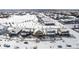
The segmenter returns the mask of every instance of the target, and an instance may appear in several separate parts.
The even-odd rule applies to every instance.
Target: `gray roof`
[[[0,25],[0,34],[2,34],[6,32],[7,31],[7,27],[3,25]]]

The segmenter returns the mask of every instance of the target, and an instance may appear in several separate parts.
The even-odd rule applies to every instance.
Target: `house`
[[[11,37],[15,36],[19,36],[17,35],[20,34],[21,30],[20,28],[12,28],[10,29],[9,27],[8,32],[9,36]]]
[[[21,30],[20,34],[22,37],[26,37],[32,34],[34,32],[29,28],[25,28],[27,29],[22,29],[22,32]]]
[[[47,28],[45,29],[46,33],[45,35],[48,36],[55,36],[57,32],[57,28]]]

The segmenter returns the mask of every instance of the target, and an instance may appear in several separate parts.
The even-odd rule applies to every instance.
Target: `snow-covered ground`
[[[40,40],[40,38],[33,37],[33,36],[30,38],[26,37],[26,38],[19,37],[15,37],[11,38],[8,36],[4,35],[0,35],[0,46],[1,50],[2,48],[6,49],[4,48],[9,49],[7,48],[16,49],[20,48],[23,49],[32,49],[41,48],[39,49],[43,48],[41,49],[50,48],[71,48],[69,49],[74,48],[79,48],[79,33],[78,33],[75,31],[74,31],[66,26],[63,25],[56,20],[54,20],[52,19],[55,24],[55,26],[50,26],[49,28],[52,28],[50,27],[55,28],[67,28],[72,36],[73,37],[56,37],[55,40],[56,38],[55,42],[53,37],[46,37],[41,39],[44,39],[46,41],[42,41],[36,42],[36,40]],[[38,17],[37,19],[36,15],[33,15],[28,14],[21,16],[13,15],[9,18],[5,18],[1,19],[0,17],[0,24],[11,27],[14,27],[12,28],[16,27],[21,29],[26,28],[32,28],[33,29],[34,28],[35,29],[48,28],[48,27],[49,26],[45,26],[39,23],[38,22]],[[4,47],[4,44],[10,45],[10,47]],[[25,42],[29,42],[27,44],[23,43]]]

